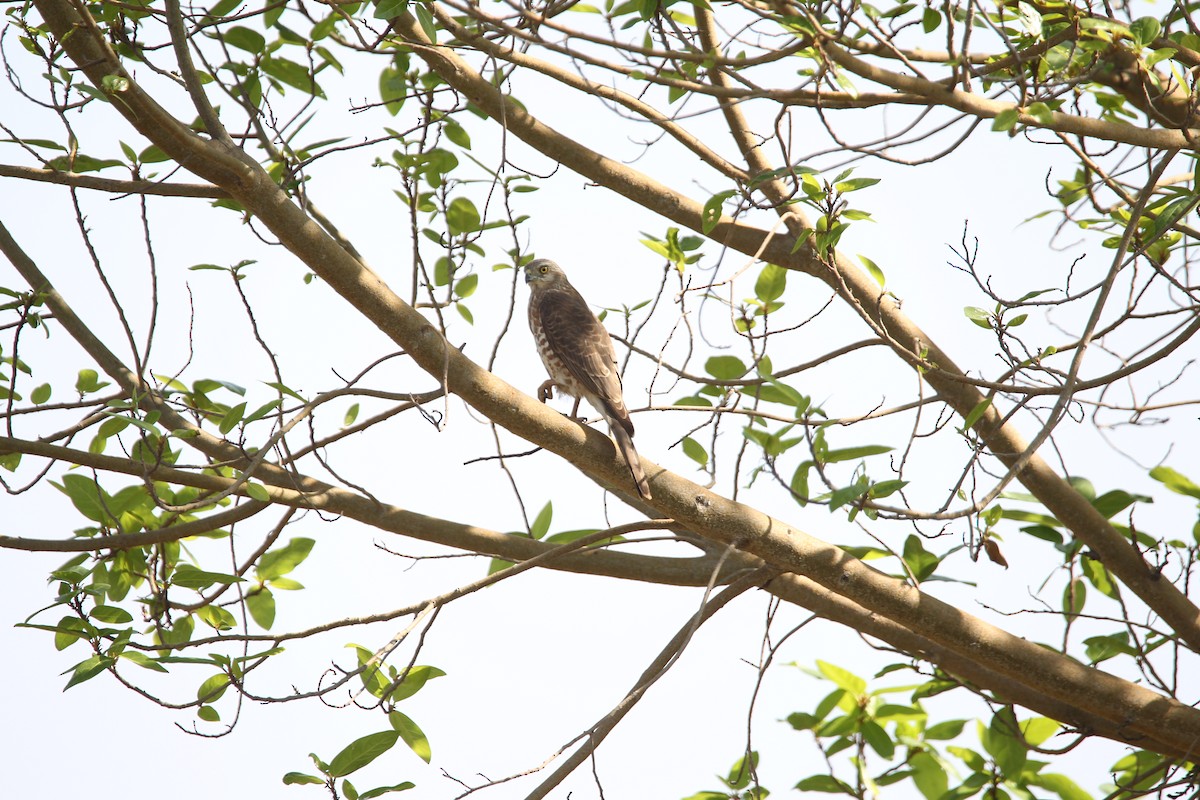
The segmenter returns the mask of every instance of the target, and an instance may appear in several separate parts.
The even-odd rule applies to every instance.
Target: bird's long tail
[[[641,464],[640,459],[630,436],[625,427],[619,424],[610,424],[611,431],[618,447],[629,468],[638,492],[642,498],[648,500],[652,498],[647,479]]]

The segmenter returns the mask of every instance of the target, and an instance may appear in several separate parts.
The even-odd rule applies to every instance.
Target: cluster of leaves
[[[1034,758],[1044,744],[1063,730],[1059,722],[1043,717],[1018,718],[1012,706],[999,705],[986,724],[981,720],[943,719],[932,725],[924,702],[958,686],[957,680],[940,673],[918,684],[869,689],[868,682],[850,671],[820,660],[808,673],[837,686],[809,712],[795,712],[786,719],[795,730],[808,733],[827,759],[846,751],[852,775],[819,773],[800,780],[795,789],[860,797],[877,795],[882,787],[908,782],[927,800],[962,800],[980,794],[995,798],[1044,796],[1045,791],[1066,800],[1087,800],[1091,796],[1066,775],[1048,770],[1050,762]],[[1122,792],[1131,791],[1131,785],[1121,779],[1145,780],[1142,768],[1163,766],[1168,760],[1154,753],[1138,752],[1121,758],[1110,770]],[[876,678],[910,666],[897,663],[880,671]],[[972,728],[978,744],[967,744]]]

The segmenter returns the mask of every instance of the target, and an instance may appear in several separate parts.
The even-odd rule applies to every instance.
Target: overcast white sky
[[[428,767],[401,745],[357,776],[358,789],[412,779],[421,798],[451,798],[468,785],[531,769],[608,711],[700,601],[700,591],[537,571],[451,604],[435,625],[420,661],[446,670],[403,708],[429,735],[435,760]],[[182,799],[215,795],[317,797],[320,787],[283,787],[285,771],[310,771],[309,751],[328,759],[353,738],[387,726],[381,716],[309,702],[267,706],[245,703],[235,732],[215,741],[185,734],[193,715],[159,709],[102,676],[63,694],[64,671],[83,657],[80,645],[58,654],[44,633],[10,627],[53,598],[44,576],[64,558],[0,550],[0,652],[6,653],[6,784],[12,796],[116,795],[132,786]],[[884,180],[854,200],[876,219],[855,226],[843,249],[878,261],[910,316],[964,364],[984,364],[994,348],[987,333],[965,322],[961,308],[981,304],[966,279],[945,265],[967,222],[981,243],[981,266],[1012,286],[1034,289],[1039,273],[1062,270],[1075,255],[1048,250],[1049,223],[1019,224],[1051,203],[1042,188],[1053,149],[979,130],[971,143],[943,161],[913,169],[872,162],[859,171]],[[251,401],[269,398],[264,358],[245,343],[246,328],[219,273],[186,271],[191,264],[259,259],[244,283],[266,337],[275,348],[289,384],[306,394],[324,390],[394,347],[323,287],[302,284],[303,267],[281,248],[259,245],[235,216],[194,200],[151,200],[164,309],[153,371],[171,373],[186,363],[189,321],[179,309],[191,290],[196,312],[189,378],[220,377],[249,387]],[[654,688],[598,752],[597,769],[607,798],[682,797],[709,787],[741,753],[765,616],[767,596],[745,595],[702,628],[676,668]],[[448,429],[392,422],[348,445],[336,463],[399,505],[489,527],[520,528],[520,512],[492,464],[462,465],[478,453],[479,420],[452,400]],[[308,590],[279,596],[277,631],[403,605],[484,575],[485,558],[413,562],[385,554],[375,542],[413,555],[443,552],[342,521],[334,525],[311,516],[284,534],[318,539],[311,558],[294,573]],[[595,306],[630,304],[649,297],[660,274],[658,257],[638,243],[641,231],[661,235],[668,225],[562,169],[539,193],[521,196],[529,247],[561,263]],[[761,780],[777,795],[826,766],[806,740],[779,719],[811,707],[833,687],[785,664],[824,659],[866,676],[886,660],[849,632],[819,621],[795,636],[767,677],[755,714],[754,743],[764,754]],[[69,199],[64,189],[7,180],[0,194],[0,218],[71,301],[120,348],[110,308],[93,304],[98,288],[70,220]],[[327,174],[315,183],[316,199],[388,281],[404,286],[408,259],[405,222],[387,170],[356,169],[339,183]],[[82,192],[91,229],[120,290],[131,292],[134,327],[145,325],[146,267],[135,201]],[[602,494],[544,453],[514,464],[528,488],[531,515],[552,498],[555,531],[599,525]],[[330,663],[350,664],[349,640],[375,648],[403,626],[393,623],[292,645],[265,685],[310,688]],[[964,570],[978,589],[927,583],[926,589],[975,613],[1028,606],[1044,575],[980,563]],[[53,488],[2,500],[4,534],[62,538],[82,522]],[[451,339],[483,361],[504,317],[507,273],[491,274],[500,245],[476,266],[485,286],[471,304],[477,325],[454,324]],[[1104,447],[1092,431],[1067,425],[1060,432],[1076,464],[1101,488],[1153,489],[1144,472]],[[800,382],[816,401],[851,412],[889,401],[887,391],[862,362],[853,368],[822,370]],[[619,135],[596,127],[601,112],[531,88],[526,101],[552,125],[598,147],[611,147]],[[496,368],[500,376],[529,392],[545,378],[524,326],[524,286]],[[372,97],[373,76],[352,70],[348,91],[325,79],[331,97],[305,138],[366,128],[370,115],[350,116],[343,97]],[[649,459],[688,475],[692,465],[672,444],[691,422],[640,415],[637,444]],[[81,363],[56,329],[48,342],[27,341],[37,374],[65,397]],[[789,505],[766,508],[826,541],[849,541],[859,535],[841,514]],[[110,114],[108,123],[83,135],[85,153],[112,157],[115,138],[143,145]],[[701,200],[720,187],[694,187],[688,162],[636,164]],[[1186,428],[1179,424],[1126,440],[1151,465]],[[1172,497],[1145,512],[1146,525],[1191,525],[1190,502]],[[177,702],[193,698],[199,675],[163,680],[148,673],[149,683]],[[553,796],[596,797],[594,778],[583,768]],[[21,135],[50,138],[59,131],[31,112],[16,122]],[[1170,462],[1184,474],[1200,475],[1195,448],[1177,449]],[[626,393],[643,402],[648,365],[634,363]],[[485,164],[497,145],[477,123],[468,129]],[[519,798],[532,786],[528,780],[488,790],[482,797]],[[396,368],[393,389],[419,391],[433,385]],[[806,617],[795,608],[783,610],[772,629],[777,636]],[[518,163],[543,173],[546,161],[509,142]],[[864,338],[866,331],[852,322],[829,334],[839,342]],[[1009,533],[1006,552],[1045,552]],[[787,301],[803,304],[806,282],[793,276]],[[126,775],[122,789],[96,781],[98,771]],[[0,150],[0,162],[29,163],[11,144]],[[823,337],[795,360],[817,356],[836,340]],[[879,120],[863,113],[853,123],[869,136]],[[20,287],[7,263],[0,265],[0,286]],[[0,84],[0,109],[18,102],[8,84]],[[609,500],[613,522],[633,518],[618,502]],[[353,155],[328,162],[329,173],[352,165]],[[891,675],[880,684],[911,682]]]

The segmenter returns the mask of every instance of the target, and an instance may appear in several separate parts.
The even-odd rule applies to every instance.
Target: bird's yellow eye
[[[539,271],[541,274],[545,274],[548,272],[548,268],[546,265],[542,265],[541,267],[540,265]]]

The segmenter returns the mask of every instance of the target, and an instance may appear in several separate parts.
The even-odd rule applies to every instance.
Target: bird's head
[[[532,287],[537,286],[545,287],[566,282],[566,277],[564,272],[555,262],[548,259],[537,259],[524,266],[525,282]]]

